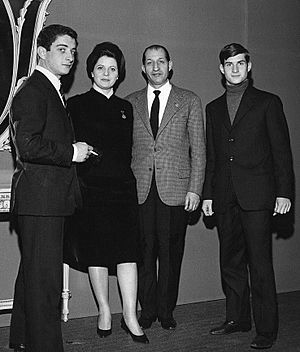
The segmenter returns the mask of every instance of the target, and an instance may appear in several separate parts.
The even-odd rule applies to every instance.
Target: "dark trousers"
[[[177,301],[181,265],[184,249],[185,236],[187,224],[187,216],[183,206],[168,206],[161,201],[157,192],[155,181],[153,179],[150,192],[145,203],[139,206],[142,253],[142,262],[139,266],[139,273],[138,296],[144,318],[155,318],[166,319],[171,318]]]
[[[60,307],[62,287],[62,252],[64,217],[57,217],[18,216],[18,222],[20,235],[21,253],[21,260],[18,275],[16,280],[13,309],[11,318],[10,337],[10,345],[13,345],[22,343],[26,345],[26,351],[31,352],[63,352],[63,346],[61,328],[61,314]]]
[[[251,291],[253,316],[257,333],[276,339],[278,327],[278,312],[276,291],[274,273],[272,261],[272,240],[271,227],[272,211],[268,210],[252,211],[245,211],[239,205],[231,183],[229,191],[228,204],[225,213],[217,214],[218,231],[220,244],[220,261],[222,284],[223,290],[226,297],[226,320],[233,320],[242,323],[251,323],[250,296]],[[250,275],[250,285],[251,289],[249,287],[249,273]]]

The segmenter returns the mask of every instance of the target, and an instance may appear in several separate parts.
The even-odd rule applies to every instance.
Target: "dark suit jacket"
[[[23,83],[13,100],[10,119],[11,135],[16,151],[16,167],[13,177],[12,184],[11,211],[21,215],[54,216],[62,216],[71,214],[74,210],[76,204],[80,199],[79,188],[75,168],[72,164],[73,148],[72,144],[74,139],[72,127],[69,118],[56,90],[50,81],[40,71],[36,71]]]
[[[225,94],[208,104],[206,108],[207,126],[207,164],[203,195],[203,199],[212,199],[214,211],[224,211],[226,204],[226,192],[231,176],[234,189],[241,207],[245,210],[252,210],[273,209],[276,197],[292,198],[293,185],[292,157],[290,148],[289,133],[281,101],[278,96],[249,86],[243,96],[234,121],[231,126]]]

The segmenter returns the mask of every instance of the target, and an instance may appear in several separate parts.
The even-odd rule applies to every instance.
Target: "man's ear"
[[[145,68],[145,66],[143,64],[141,67],[143,72],[146,73]]]
[[[46,54],[47,50],[45,48],[41,46],[40,45],[37,49],[37,53],[39,58],[44,59],[46,58]]]
[[[168,64],[169,71],[171,71],[173,67],[173,63],[171,59]]]
[[[250,71],[252,68],[252,63],[253,62],[249,61],[247,67],[247,72],[251,72]]]
[[[224,73],[224,68],[222,64],[219,65],[219,70],[220,70],[223,75]]]

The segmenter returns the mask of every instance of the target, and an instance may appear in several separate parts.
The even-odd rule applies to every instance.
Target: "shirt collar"
[[[149,83],[147,87],[148,94],[150,94],[154,92],[154,90],[158,90],[161,91],[161,94],[169,93],[172,87],[172,86],[169,80],[163,85],[163,86],[157,89],[158,88],[153,88]]]
[[[60,81],[54,74],[47,69],[39,65],[37,65],[36,68],[37,71],[39,71],[46,76],[58,92],[60,91],[61,82]]]

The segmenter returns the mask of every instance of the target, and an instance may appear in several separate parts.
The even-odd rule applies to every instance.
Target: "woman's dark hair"
[[[125,72],[126,74],[125,65],[125,59],[123,53],[117,45],[110,42],[103,42],[96,45],[93,50],[89,55],[86,62],[86,68],[88,76],[92,81],[93,79],[91,74],[99,58],[103,56],[107,56],[115,59],[117,63],[118,71],[118,75],[119,77],[117,82],[118,86],[125,78]]]
[[[41,46],[45,48],[48,52],[49,51],[52,44],[59,36],[67,35],[75,40],[77,46],[77,34],[72,28],[68,27],[58,24],[53,24],[43,28],[39,34],[37,40],[37,47]]]
[[[235,55],[241,54],[245,54],[245,58],[247,63],[251,60],[250,59],[249,51],[240,44],[236,43],[232,43],[223,47],[223,48],[220,52],[219,56],[220,62],[223,66],[226,60],[230,57],[237,56]]]

